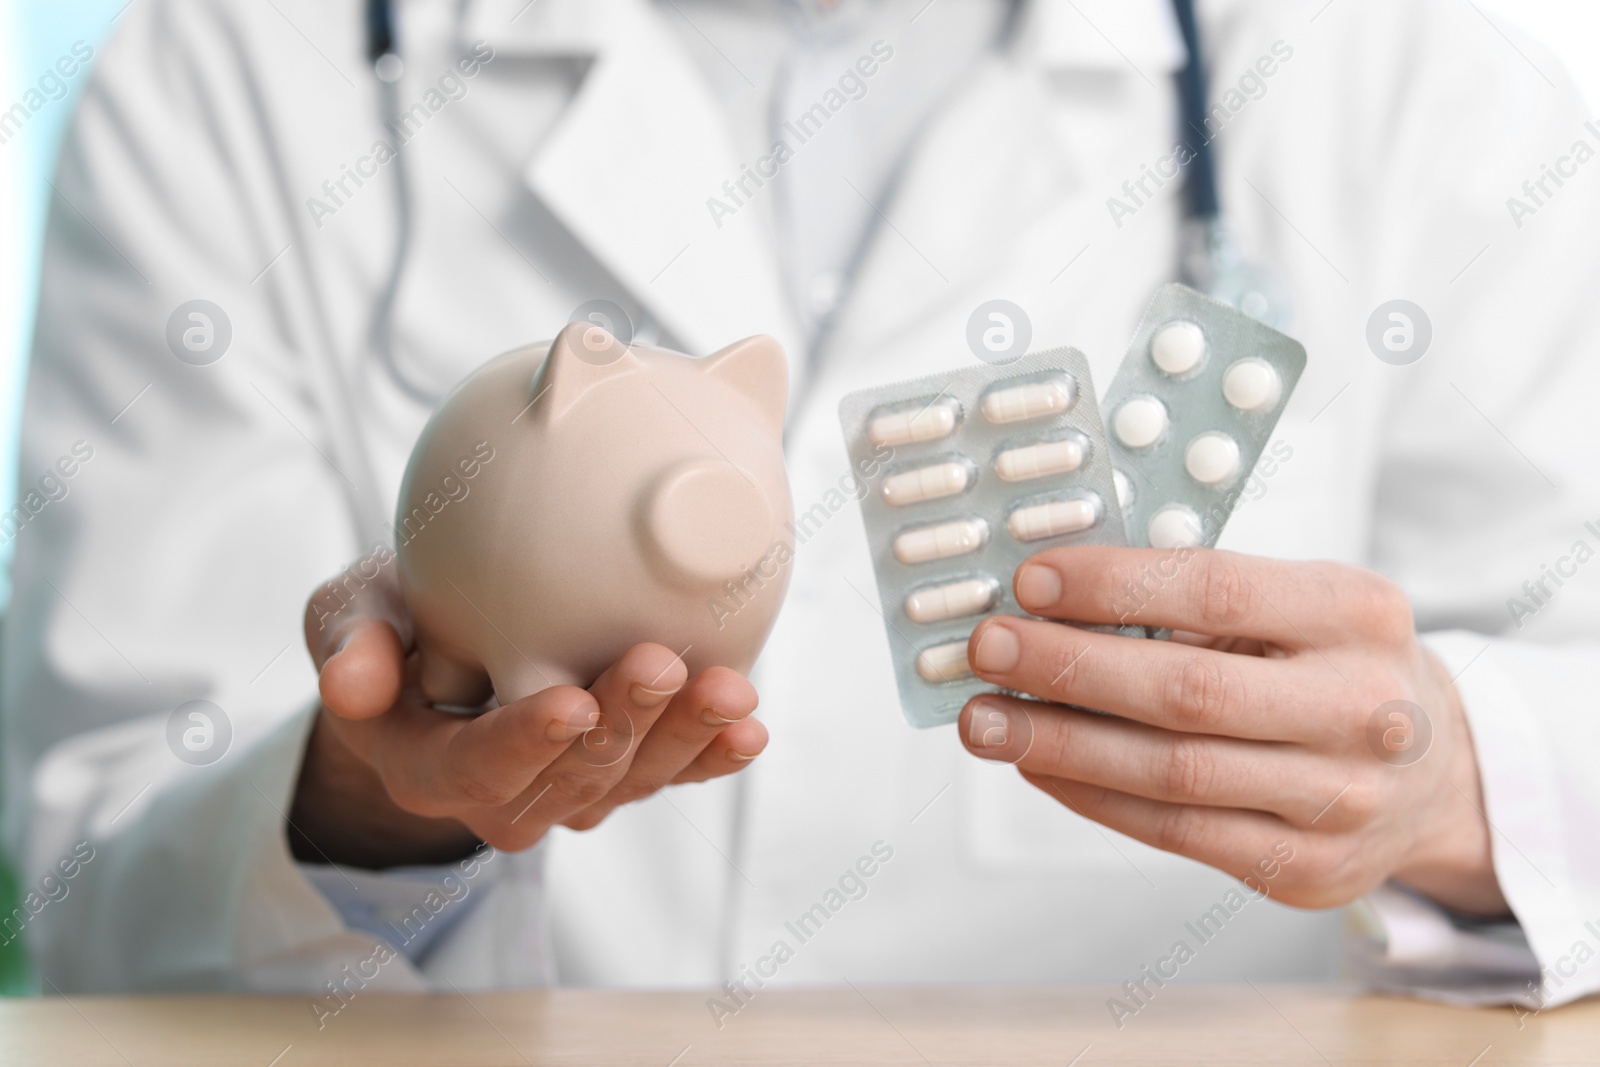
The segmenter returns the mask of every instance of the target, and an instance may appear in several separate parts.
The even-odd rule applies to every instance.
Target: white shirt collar
[[[1113,71],[1130,69],[1150,81],[1181,68],[1187,55],[1169,0],[1025,0],[1016,39],[1019,51],[1047,67]],[[472,0],[464,14],[466,40],[485,39],[497,49],[521,55],[592,55],[603,51],[640,18],[655,18],[647,0],[543,0],[530,6],[526,0]]]

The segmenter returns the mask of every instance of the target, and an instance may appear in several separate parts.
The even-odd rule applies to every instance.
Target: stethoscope
[[[443,390],[411,378],[396,360],[393,340],[394,308],[402,282],[412,237],[412,213],[409,169],[401,148],[390,163],[394,175],[395,217],[395,244],[391,256],[389,273],[375,300],[369,330],[369,344],[379,365],[399,389],[418,403],[431,408],[443,397]],[[378,83],[379,110],[384,129],[391,129],[398,120],[399,106],[398,83],[405,70],[400,53],[392,0],[367,0],[365,13],[366,23],[367,57]]]
[[[1187,52],[1187,63],[1176,75],[1181,135],[1193,154],[1186,168],[1178,249],[1178,277],[1183,282],[1280,330],[1288,324],[1289,307],[1286,291],[1275,271],[1243,257],[1230,235],[1221,212],[1214,155],[1205,122],[1208,108],[1203,62],[1193,0],[1171,0]],[[393,340],[394,310],[412,240],[411,188],[403,151],[392,160],[396,203],[396,235],[390,270],[373,306],[369,337],[376,362],[400,390],[423,406],[436,406],[444,390],[415,379],[396,359]],[[404,70],[392,0],[368,0],[365,7],[367,56],[378,82],[380,114],[386,128],[398,119],[398,82]],[[647,325],[633,331],[636,338],[649,329]],[[1007,23],[1015,26],[1015,13]]]

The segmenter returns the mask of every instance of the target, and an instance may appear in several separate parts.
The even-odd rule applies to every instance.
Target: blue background
[[[14,498],[17,460],[17,432],[37,288],[37,265],[51,190],[49,183],[58,149],[78,93],[89,78],[87,68],[67,81],[67,96],[46,102],[0,149],[0,188],[5,191],[4,217],[0,224],[0,334],[0,507],[9,507]],[[0,0],[0,73],[0,111],[11,107],[76,41],[83,40],[99,54],[129,0]],[[0,611],[9,599],[10,545],[0,559]]]

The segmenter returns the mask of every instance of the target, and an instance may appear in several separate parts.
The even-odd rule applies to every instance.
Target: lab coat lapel
[[[500,55],[593,57],[558,125],[523,168],[525,184],[663,326],[669,340],[702,355],[750,333],[772,333],[793,353],[800,335],[782,291],[776,256],[756,211],[716,219],[707,205],[742,169],[721,109],[673,32],[645,0],[547,0],[517,16],[526,0],[483,0],[469,20],[469,31],[487,37]]]
[[[1052,299],[1090,303],[1102,280],[1090,276],[1053,285],[1055,275],[1104,228],[1103,189],[1088,187],[1084,174],[1101,170],[1107,146],[1117,140],[1100,119],[1064,125],[1051,77],[1124,81],[1129,99],[1123,117],[1168,146],[1172,139],[1152,122],[1165,122],[1171,76],[1187,58],[1170,6],[1162,0],[1082,0],[1074,5],[1038,0],[1025,8],[1010,58],[996,56],[980,64],[961,90],[936,113],[913,145],[896,184],[880,206],[885,219],[868,246],[823,360],[848,351],[853,362],[895,352],[898,338],[916,334],[918,323],[943,319],[952,303],[967,309],[994,297],[1014,298],[1048,289]],[[955,359],[966,359],[961,338],[951,337]]]
[[[1028,75],[1007,69],[998,61],[986,61],[962,93],[923,131],[896,184],[880,208],[884,217],[866,252],[837,328],[837,342],[862,351],[887,341],[913,322],[932,315],[951,300],[963,301],[999,272],[1017,234],[1079,191],[1084,181],[1044,118]]]

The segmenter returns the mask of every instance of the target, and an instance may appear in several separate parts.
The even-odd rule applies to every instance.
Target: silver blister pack
[[[1177,283],[1160,287],[1147,308],[1102,404],[1129,545],[1168,548],[1214,546],[1305,367],[1306,354],[1302,344],[1237,310]]]
[[[985,365],[852,393],[840,402],[841,424],[854,469],[862,472],[870,490],[860,500],[903,711],[911,726],[929,727],[954,721],[968,698],[994,688],[970,673],[964,650],[974,626],[994,613],[1025,615],[1013,598],[1011,583],[1016,566],[1038,551],[1065,544],[1126,544],[1115,495],[1110,456],[1086,358],[1077,350],[1065,348],[1032,354],[1003,366]]]

